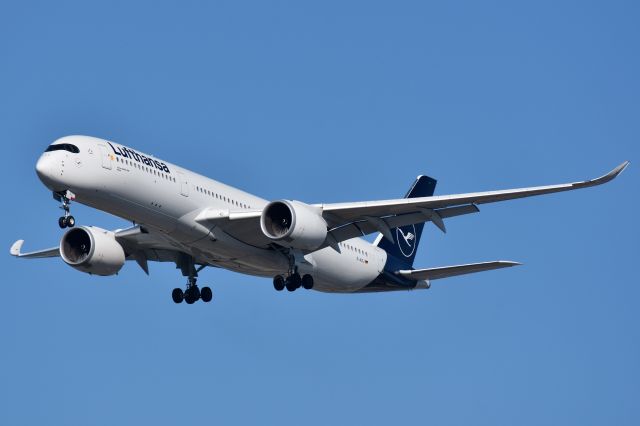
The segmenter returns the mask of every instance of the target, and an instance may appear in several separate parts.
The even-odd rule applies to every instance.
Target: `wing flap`
[[[369,234],[381,230],[372,221],[364,219],[355,221],[333,229],[329,231],[329,235],[326,242],[321,248],[328,246],[334,242],[339,242]],[[421,223],[432,220],[426,213],[420,212],[380,218],[385,223],[387,227],[391,229],[413,224]],[[439,215],[435,216],[442,219],[479,212],[479,209],[474,205],[466,205],[434,210]]]
[[[432,280],[486,271],[516,266],[521,265],[521,263],[510,261],[493,261],[489,262],[485,262],[459,265],[433,268],[409,270],[400,270],[395,273],[411,280],[419,281],[420,280]]]

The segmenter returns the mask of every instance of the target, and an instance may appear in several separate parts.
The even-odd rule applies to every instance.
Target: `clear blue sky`
[[[169,292],[185,280],[170,264],[152,264],[149,278],[134,264],[128,264],[118,277],[91,277],[75,271],[59,260],[19,261],[4,255],[0,323],[0,425],[258,424],[617,425],[640,425],[640,282],[637,269],[639,252],[640,10],[637,2],[602,1],[468,2],[218,2],[22,2],[0,4],[0,138],[3,148],[1,179],[4,188],[1,239],[6,249],[18,238],[26,239],[25,250],[58,244],[57,205],[34,173],[35,162],[47,144],[63,135],[84,134],[113,139],[270,199],[291,198],[309,202],[353,201],[401,196],[418,173],[438,178],[438,194],[556,183],[598,176],[626,159],[633,165],[610,185],[577,192],[484,206],[479,214],[449,220],[446,236],[429,225],[415,262],[420,267],[499,259],[522,261],[525,266],[436,282],[430,291],[363,295],[331,295],[314,292],[275,293],[269,280],[206,269],[200,280],[214,287],[214,303],[174,306]],[[79,223],[112,228],[128,226],[121,220],[76,204],[73,211]]]

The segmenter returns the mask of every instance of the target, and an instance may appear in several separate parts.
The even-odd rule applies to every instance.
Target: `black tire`
[[[314,284],[314,281],[312,276],[308,274],[305,274],[302,278],[302,287],[308,290],[312,289]]]
[[[200,291],[200,296],[203,302],[207,303],[211,301],[213,296],[212,291],[209,287],[203,287]]]
[[[65,223],[67,227],[71,228],[75,226],[75,218],[72,216],[67,216],[65,219]]]
[[[295,287],[296,289],[301,287],[302,281],[301,277],[299,273],[293,273],[289,278],[289,279]]]
[[[285,279],[280,275],[278,275],[274,277],[273,281],[273,285],[276,291],[280,291],[284,290],[285,286]]]
[[[200,291],[198,287],[197,286],[193,286],[186,290],[185,295],[185,300],[188,304],[192,304],[196,302],[196,301],[200,299]]]
[[[60,217],[58,221],[59,226],[62,230],[63,229],[67,227],[66,221],[66,218],[64,217]]]
[[[292,281],[290,277],[286,280],[285,285],[286,289],[290,292],[292,292],[296,290],[298,288],[296,284]]]
[[[184,299],[184,294],[181,288],[174,288],[172,292],[172,297],[173,301],[177,304],[181,303]]]

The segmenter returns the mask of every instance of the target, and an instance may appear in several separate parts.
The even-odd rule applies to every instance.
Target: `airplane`
[[[106,276],[117,274],[128,260],[134,261],[149,275],[148,261],[173,262],[187,280],[186,287],[172,289],[172,300],[176,303],[211,302],[213,295],[211,288],[197,286],[198,274],[206,267],[216,267],[254,276],[272,278],[275,290],[291,292],[301,288],[334,293],[360,293],[423,289],[429,289],[433,280],[520,265],[516,262],[503,260],[423,269],[415,269],[413,265],[424,224],[430,222],[446,233],[444,220],[456,216],[477,213],[481,204],[578,189],[604,184],[615,178],[629,165],[627,160],[602,177],[573,183],[483,192],[433,196],[437,180],[427,176],[418,176],[403,199],[317,204],[285,199],[269,201],[115,142],[94,137],[77,135],[60,138],[47,147],[36,163],[36,174],[65,211],[57,222],[65,231],[58,246],[33,252],[22,253],[23,240],[15,241],[9,254],[21,258],[61,257],[64,262],[77,270],[93,275]],[[125,229],[107,230],[94,226],[77,226],[69,208],[74,201],[109,213],[132,222],[132,226]],[[361,237],[379,232],[373,244]]]

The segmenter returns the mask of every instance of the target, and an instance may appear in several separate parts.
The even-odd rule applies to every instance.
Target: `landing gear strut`
[[[197,277],[198,271],[205,267],[203,266],[196,270],[193,257],[184,255],[177,262],[178,267],[182,269],[183,275],[188,277],[187,285],[185,290],[178,288],[173,289],[172,294],[172,298],[175,303],[178,304],[184,301],[188,304],[192,304],[199,300],[206,302],[210,302],[213,296],[212,291],[209,287],[203,287],[201,290],[197,285]]]
[[[66,192],[54,193],[54,198],[63,204],[59,207],[64,210],[64,216],[61,216],[58,220],[59,227],[63,229],[68,227],[70,228],[75,226],[75,219],[70,213],[70,205],[71,201],[74,197],[74,194],[69,191],[64,191]]]

